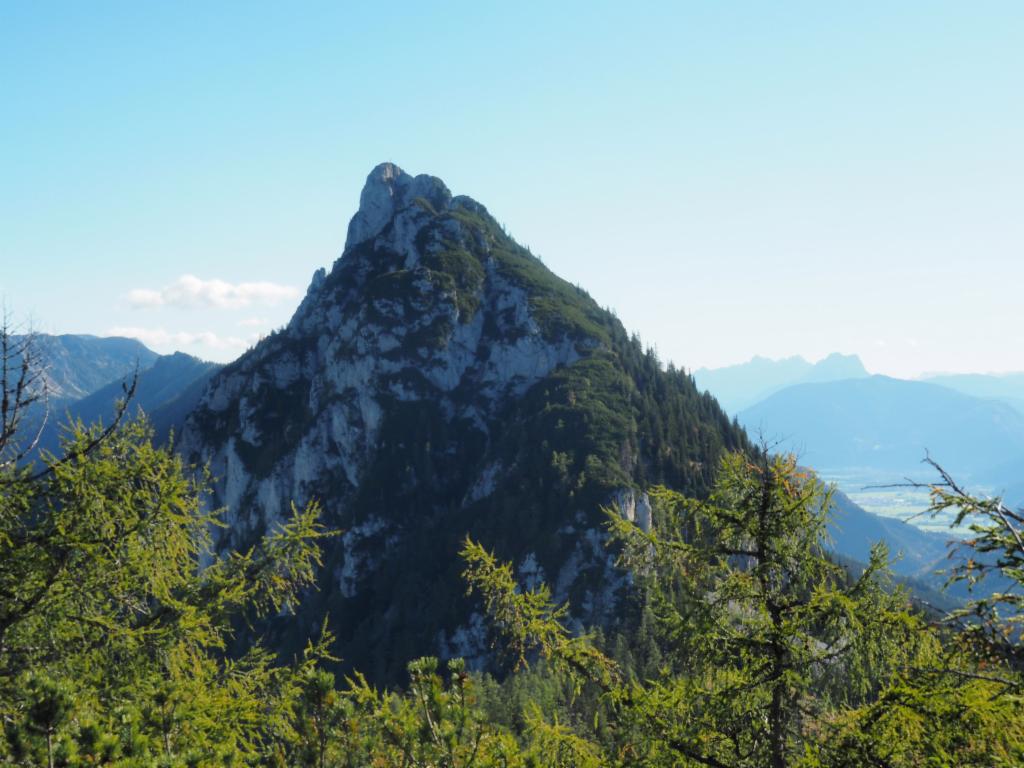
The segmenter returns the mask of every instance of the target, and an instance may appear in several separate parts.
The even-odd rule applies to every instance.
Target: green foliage
[[[467,323],[472,319],[480,303],[479,297],[484,280],[484,270],[478,258],[465,249],[454,243],[446,243],[448,249],[425,255],[423,262],[425,266],[435,271],[438,277],[446,280],[450,286],[449,290],[454,296],[460,322]]]
[[[654,492],[659,532],[645,533],[612,515],[608,516],[616,538],[624,544],[623,559],[647,587],[662,632],[671,639],[674,667],[686,674],[620,693],[625,708],[669,712],[654,721],[680,755],[731,762],[737,765],[788,765],[808,748],[807,722],[828,705],[858,703],[873,694],[889,670],[903,666],[915,651],[916,620],[907,613],[902,593],[885,589],[885,550],[877,549],[865,571],[854,581],[827,557],[822,546],[829,506],[828,493],[814,477],[799,471],[792,457],[753,458],[734,453],[723,460],[715,489],[707,501],[689,500],[663,488]],[[637,721],[641,741],[649,741],[651,724]]]
[[[552,607],[550,590],[545,584],[532,591],[520,591],[509,564],[499,564],[494,555],[467,538],[461,554],[466,566],[464,576],[472,591],[478,591],[482,594],[487,612],[497,627],[506,637],[518,667],[526,666],[528,651],[538,648],[543,656],[567,671],[577,692],[585,682],[592,680],[607,687],[619,675],[616,665],[594,647],[589,636],[571,636],[562,623],[568,612],[568,606]]]
[[[565,609],[552,606],[547,588],[520,590],[511,571],[480,546],[467,541],[463,551],[469,587],[482,594],[486,610],[519,661],[537,653],[573,679],[577,691],[584,682],[603,691],[598,714],[609,722],[585,746],[601,764],[656,766],[900,766],[972,764],[1014,765],[1024,757],[1024,712],[1015,673],[965,652],[955,637],[938,632],[911,610],[905,595],[889,582],[884,549],[876,549],[868,566],[855,578],[828,557],[823,547],[830,492],[791,458],[736,453],[724,457],[715,487],[707,501],[690,499],[663,488],[653,491],[656,527],[646,533],[609,511],[609,523],[625,564],[643,590],[663,657],[660,669],[645,678],[625,674],[587,637],[574,636],[564,627]],[[545,728],[565,732],[550,718]],[[571,735],[584,738],[578,726]]]
[[[1019,695],[1010,693],[1013,687],[984,673],[958,671],[955,660],[953,665],[928,672],[917,671],[904,678],[896,678],[870,705],[837,713],[824,724],[823,733],[827,735],[818,754],[819,764],[825,766],[890,766],[894,768],[916,768],[920,766],[947,766],[980,765],[1008,768],[1021,765],[1024,760],[1024,703]]]
[[[360,674],[349,678],[337,689],[332,674],[311,670],[303,681],[294,715],[296,739],[282,745],[277,757],[281,765],[317,768],[352,768],[367,766],[405,766],[423,768],[478,768],[526,766],[519,743],[507,729],[489,723],[477,701],[474,683],[461,660],[449,661],[445,677],[440,673],[437,658],[418,658],[408,665],[409,683],[406,693],[382,691],[370,685]]]
[[[981,497],[968,493],[939,465],[929,459],[928,463],[940,474],[940,481],[930,486],[932,515],[937,516],[952,510],[956,513],[952,526],[966,526],[972,534],[951,551],[953,565],[948,575],[948,583],[964,582],[972,590],[980,584],[992,591],[973,598],[966,608],[953,612],[949,618],[959,625],[966,639],[985,657],[1005,661],[1019,671],[1024,670],[1024,516],[1024,510],[1012,510],[999,498]]]
[[[393,404],[381,426],[380,449],[356,500],[368,510],[388,509],[417,546],[403,550],[388,609],[404,617],[455,616],[458,561],[440,555],[461,546],[462,575],[485,610],[515,668],[503,681],[469,671],[462,660],[415,659],[402,687],[378,688],[354,670],[338,682],[328,626],[293,659],[284,659],[256,642],[236,649],[240,633],[319,595],[311,591],[321,562],[319,509],[310,504],[244,550],[217,555],[209,549],[221,516],[204,505],[207,478],[169,451],[152,447],[150,429],[142,421],[105,431],[74,425],[59,456],[47,456],[39,474],[8,460],[0,469],[0,763],[27,766],[376,766],[554,768],[573,766],[908,767],[948,765],[1018,766],[1024,763],[1020,586],[1024,569],[1020,513],[965,493],[946,474],[932,492],[936,512],[955,508],[973,532],[951,578],[970,583],[994,574],[1012,587],[929,624],[888,577],[886,551],[878,547],[865,567],[852,572],[829,556],[824,546],[831,492],[790,458],[749,450],[743,436],[683,372],[667,370],[607,316],[595,313],[607,343],[541,382],[509,410],[503,444],[490,447],[469,420],[449,420],[432,401]],[[554,605],[549,587],[521,588],[512,566],[461,533],[475,526],[500,548],[525,539],[542,557],[572,544],[577,531],[552,530],[565,516],[543,514],[571,504],[584,509],[638,479],[671,482],[689,493],[653,488],[654,527],[646,532],[608,511],[609,536],[632,585],[622,623],[610,633],[570,631],[570,604]],[[509,507],[487,518],[460,504],[467,491],[464,467],[497,460],[509,468],[500,497]],[[254,393],[286,443],[297,438],[283,427],[304,418],[300,386],[293,403],[275,402],[271,389]],[[457,293],[480,277],[469,253],[455,248],[437,262]],[[404,635],[377,650],[396,665],[426,638]],[[368,646],[387,636],[390,627],[361,624],[342,628]],[[466,209],[494,245],[504,243],[481,212]],[[541,504],[518,510],[517,499],[539,499]]]
[[[528,713],[526,731],[529,743],[528,753],[531,765],[546,768],[598,768],[605,765],[603,752],[599,746],[581,737],[570,728],[554,719],[550,722],[545,718],[538,707],[533,706]]]
[[[98,442],[99,431],[74,426],[59,458],[49,457],[42,475],[11,468],[0,480],[0,712],[6,726],[0,753],[24,754],[29,765],[37,761],[45,740],[46,764],[87,765],[101,757],[112,764],[139,765],[156,763],[201,765],[256,759],[266,751],[291,704],[293,670],[276,665],[272,654],[256,645],[237,660],[223,655],[237,622],[288,609],[312,582],[319,559],[317,542],[323,535],[315,505],[301,511],[248,551],[210,560],[210,528],[219,524],[218,513],[203,510],[203,480],[193,480],[174,453],[151,446],[149,426],[138,422],[120,427]],[[302,664],[316,663],[315,651]]]
[[[829,491],[790,458],[734,453],[723,458],[711,496],[699,501],[662,488],[653,490],[655,527],[647,533],[609,512],[610,531],[642,600],[630,640],[616,634],[610,652],[600,633],[581,635],[567,629],[568,605],[554,606],[547,586],[523,590],[508,565],[468,538],[461,545],[465,576],[519,669],[502,682],[469,673],[463,661],[422,658],[410,663],[404,689],[379,689],[355,672],[340,683],[326,667],[333,638],[326,630],[290,665],[257,644],[238,657],[225,653],[239,623],[294,607],[316,576],[322,530],[315,505],[298,512],[249,550],[215,558],[209,552],[210,530],[220,519],[203,508],[204,485],[170,451],[153,448],[144,422],[115,428],[107,437],[79,428],[39,476],[11,468],[3,475],[0,502],[0,760],[12,765],[81,766],[182,766],[257,765],[347,768],[366,766],[557,768],[572,766],[840,766],[1019,765],[1024,757],[1022,681],[1007,653],[979,653],[971,633],[928,625],[888,581],[883,549],[855,578],[828,557],[822,545],[829,508]],[[978,540],[1002,542],[1012,560],[1015,537],[984,528]]]

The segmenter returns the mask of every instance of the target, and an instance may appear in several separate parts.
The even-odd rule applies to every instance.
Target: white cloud
[[[178,349],[184,347],[202,346],[216,350],[243,350],[256,341],[256,336],[245,338],[230,336],[221,336],[211,331],[188,332],[184,331],[171,332],[162,328],[120,327],[109,328],[106,335],[134,338],[155,349]]]
[[[205,280],[187,274],[158,290],[144,288],[132,289],[127,295],[129,304],[134,308],[151,308],[165,306],[188,308],[205,307],[237,309],[254,305],[273,305],[286,300],[293,300],[299,297],[301,292],[298,288],[265,281],[255,282],[231,283],[217,279]]]

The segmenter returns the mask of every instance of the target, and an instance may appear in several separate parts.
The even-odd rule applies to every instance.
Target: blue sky
[[[1024,3],[901,2],[647,3],[6,3],[0,8],[0,291],[10,309],[47,332],[136,333],[160,352],[178,348],[207,358],[230,360],[261,334],[286,322],[315,269],[337,258],[366,173],[383,160],[442,177],[454,191],[478,198],[557,273],[584,286],[667,359],[690,368],[725,365],[760,355],[860,353],[870,370],[903,376],[932,370],[1024,370],[1024,305],[1018,297],[1024,281]]]

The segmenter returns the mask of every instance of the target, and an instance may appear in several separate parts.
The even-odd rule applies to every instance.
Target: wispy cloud
[[[151,328],[118,326],[109,329],[106,335],[134,338],[153,348],[176,348],[202,346],[216,350],[243,350],[257,340],[258,334],[248,338],[243,338],[232,336],[222,336],[211,331],[190,332],[186,331],[168,331],[162,328]]]
[[[239,309],[254,305],[273,305],[283,301],[297,299],[301,293],[298,288],[265,281],[233,283],[217,279],[204,280],[193,275],[186,274],[179,277],[176,281],[157,290],[146,288],[132,289],[127,296],[129,304],[137,309],[167,306],[185,308],[209,307],[227,309]]]

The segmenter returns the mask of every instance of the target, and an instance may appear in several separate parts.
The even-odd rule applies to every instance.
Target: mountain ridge
[[[864,377],[869,375],[857,354],[849,355],[834,352],[812,364],[801,356],[797,355],[779,359],[773,359],[757,355],[747,362],[715,369],[701,368],[693,372],[693,377],[699,387],[712,393],[728,413],[735,415],[784,388],[796,384]]]
[[[89,395],[101,388],[132,373],[133,370],[148,368],[159,356],[137,339],[116,336],[104,337],[87,334],[32,334],[35,351],[46,364],[45,379],[49,397],[54,401],[73,401]],[[13,336],[11,341],[20,341],[24,336]]]
[[[803,461],[821,470],[853,467],[908,474],[916,470],[928,452],[948,470],[965,479],[981,476],[1001,464],[1024,462],[1024,416],[1005,403],[973,397],[937,384],[874,375],[866,378],[794,385],[784,389],[739,414],[739,421],[747,427],[782,438],[782,447],[799,452]]]
[[[933,374],[919,378],[925,382],[940,385],[976,397],[1000,400],[1009,404],[1024,414],[1024,372],[1010,372],[999,374]]]

